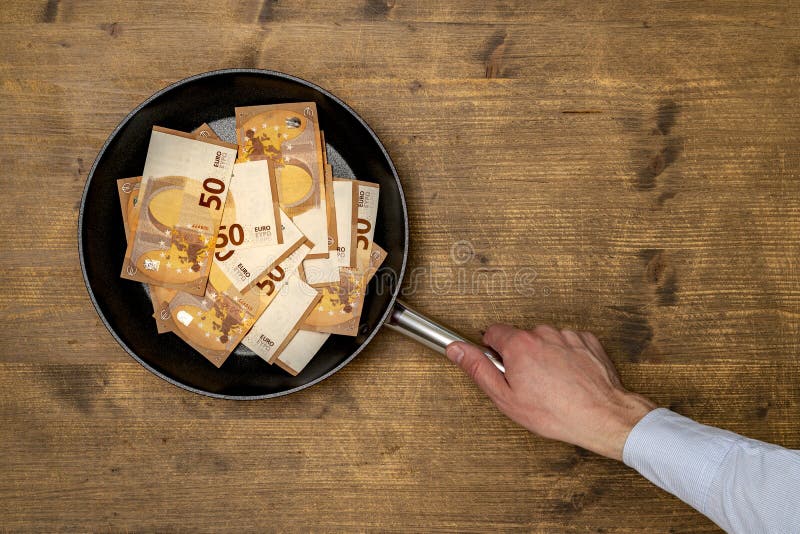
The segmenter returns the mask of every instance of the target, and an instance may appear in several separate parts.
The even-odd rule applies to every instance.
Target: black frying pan
[[[89,172],[80,207],[78,233],[80,261],[88,293],[103,322],[120,345],[144,367],[169,382],[192,391],[216,397],[240,399],[259,399],[290,393],[319,382],[344,366],[364,348],[384,323],[442,352],[447,343],[464,338],[417,313],[396,299],[405,270],[409,237],[405,198],[394,164],[374,132],[350,107],[324,89],[296,77],[272,71],[249,69],[235,69],[210,72],[186,78],[154,94],[130,113],[109,136]],[[115,180],[141,174],[153,124],[188,132],[207,121],[226,141],[235,142],[233,119],[234,107],[299,101],[315,101],[335,175],[380,183],[379,208],[374,240],[389,253],[384,264],[368,288],[357,337],[334,335],[296,378],[259,358],[240,345],[219,370],[172,333],[158,335],[152,317],[152,306],[142,284],[119,278],[126,245]],[[502,369],[494,353],[486,354]]]

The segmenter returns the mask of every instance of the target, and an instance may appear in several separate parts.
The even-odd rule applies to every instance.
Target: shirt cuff
[[[627,438],[623,451],[623,461],[653,483],[683,500],[705,515],[706,501],[711,484],[723,460],[736,442],[743,438],[734,433],[703,425],[664,408],[659,408],[650,412],[636,424]]]

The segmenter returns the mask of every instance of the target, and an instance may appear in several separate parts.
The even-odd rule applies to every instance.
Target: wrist
[[[598,418],[602,425],[593,441],[593,446],[585,447],[599,454],[622,462],[624,446],[631,431],[644,416],[657,407],[653,402],[640,395],[626,391],[619,391],[607,409],[604,417]]]

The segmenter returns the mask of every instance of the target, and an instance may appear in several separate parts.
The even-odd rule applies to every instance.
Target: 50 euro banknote
[[[326,203],[324,154],[315,102],[300,102],[235,108],[238,161],[270,160],[274,163],[278,187],[278,196],[281,207],[303,233],[314,245],[310,257],[329,257],[328,213]]]
[[[304,243],[245,292],[238,291],[227,276],[216,266],[212,265],[206,292],[202,297],[184,292],[177,292],[168,303],[170,329],[219,368],[244,337],[256,321],[281,291],[291,277],[295,275],[302,260],[310,251],[310,246]]]
[[[379,188],[377,184],[354,180],[357,192],[356,259],[356,266],[339,268],[339,281],[318,288],[322,293],[321,300],[301,325],[300,329],[328,333],[353,336],[357,335],[368,280],[385,258],[385,253],[382,249],[372,248],[378,208]]]
[[[305,330],[294,330],[284,342],[282,349],[272,361],[291,375],[298,375],[315,356],[330,336],[330,333]],[[367,273],[365,284],[369,283],[388,254],[378,244],[373,244],[371,254],[373,259],[370,269]]]
[[[140,208],[138,200],[142,176],[129,178],[125,178],[117,180],[118,193],[125,232],[126,242],[130,242],[130,237],[138,224]],[[175,290],[149,284],[145,284],[154,310],[153,318],[155,318],[158,333],[164,333],[170,331],[165,321],[168,317],[168,303],[177,291]],[[196,138],[207,138],[218,139],[217,135],[209,125],[205,123],[190,133]]]
[[[320,293],[301,279],[298,275],[294,273],[280,290],[275,298],[256,321],[241,342],[262,358],[269,363],[273,363],[280,353],[290,337],[297,329],[297,325],[310,313],[321,297]]]
[[[223,216],[223,222],[229,221],[228,236],[224,245],[217,242],[216,247],[221,248],[228,244],[244,248],[278,245],[283,243],[282,229],[275,171],[273,163],[269,160],[235,163]]]
[[[204,294],[211,266],[211,260],[227,194],[237,147],[209,137],[196,139],[193,135],[155,126],[152,132],[137,201],[140,210],[137,224],[128,242],[121,277],[199,295]]]
[[[125,230],[126,241],[130,242],[130,236],[138,224],[139,211],[139,205],[137,201],[141,177],[131,177],[117,180],[118,194],[122,211],[123,222]],[[174,290],[150,284],[145,284],[150,299],[153,306],[157,329],[158,333],[164,333],[171,330],[159,318],[164,316],[167,303],[178,290]]]

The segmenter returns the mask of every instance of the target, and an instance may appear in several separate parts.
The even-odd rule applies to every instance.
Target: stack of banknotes
[[[207,124],[190,133],[154,126],[142,175],[118,180],[118,190],[127,242],[121,277],[146,284],[152,303],[158,333],[173,332],[219,368],[241,342],[264,360],[294,374],[299,373],[332,334],[356,336],[367,285],[387,255],[373,240],[379,199],[378,184],[333,177],[314,103],[304,102],[239,108],[235,109],[237,146],[222,141]]]

